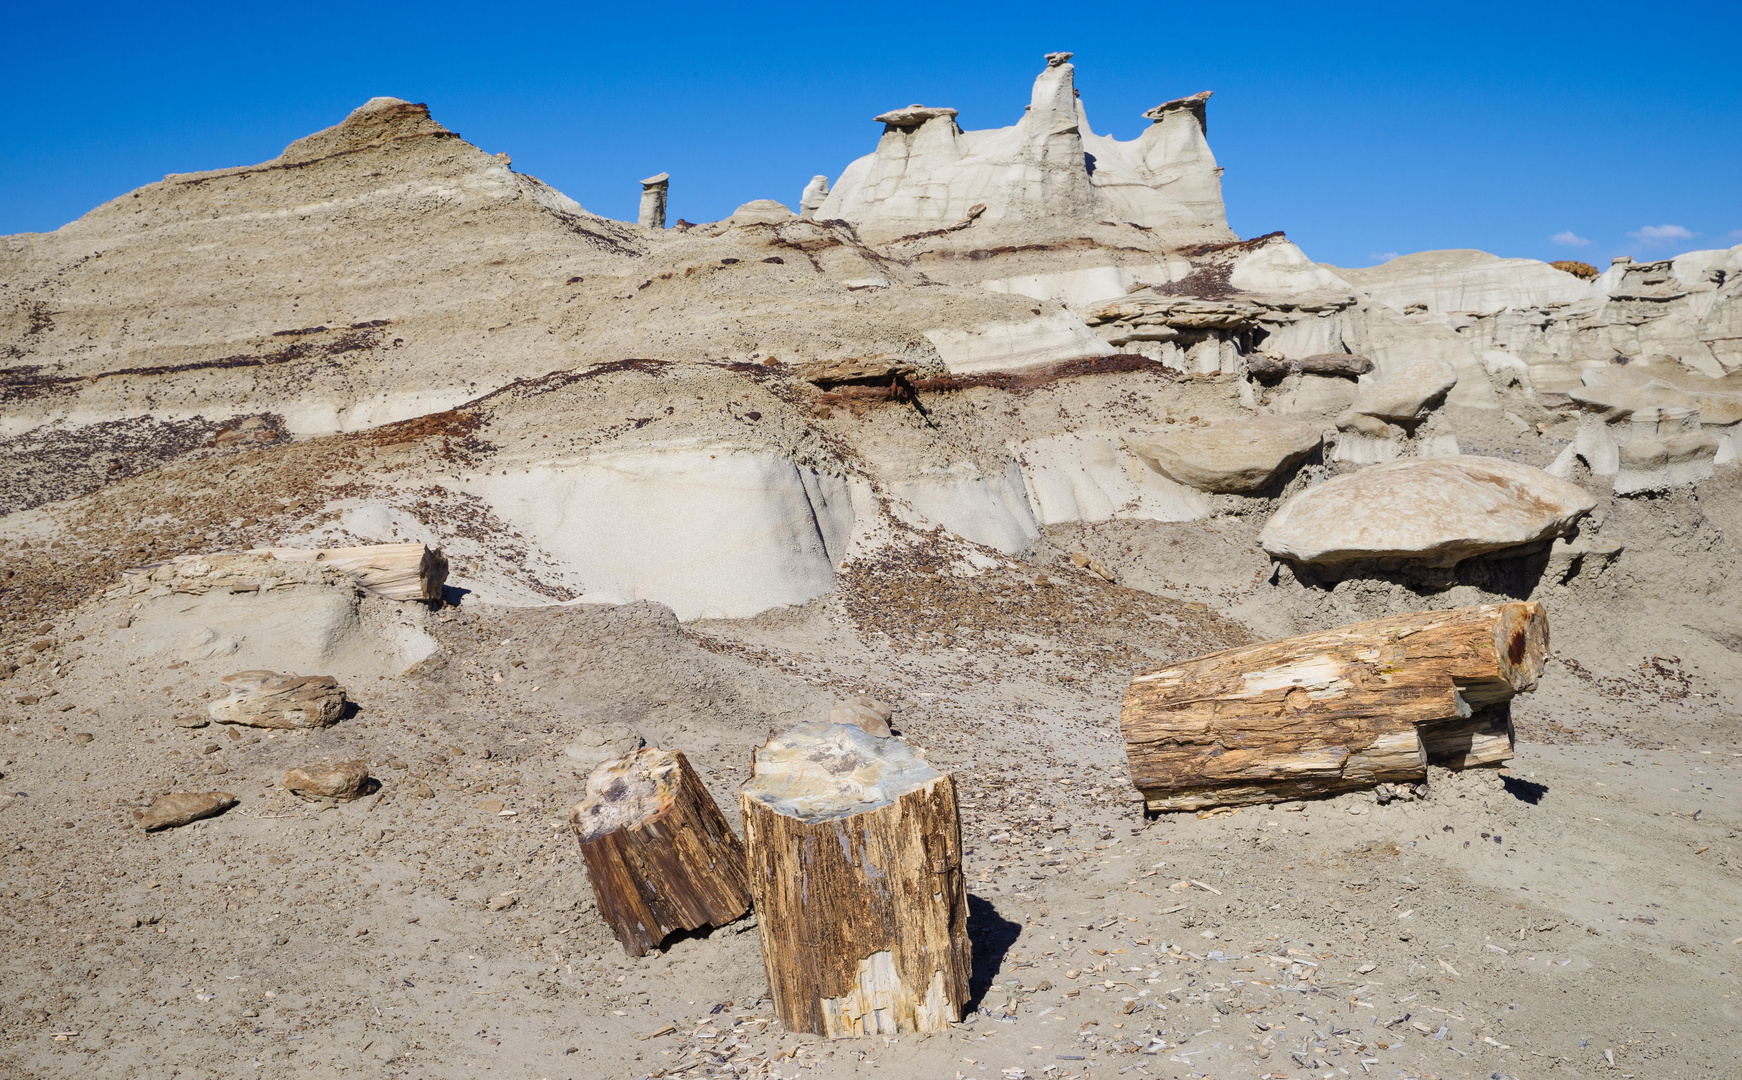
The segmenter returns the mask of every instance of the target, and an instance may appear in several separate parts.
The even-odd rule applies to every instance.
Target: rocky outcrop
[[[1583,382],[1582,371],[1590,365],[1631,364],[1675,364],[1715,379],[1742,368],[1742,244],[1732,248],[1690,252],[1670,259],[1642,263],[1622,256],[1574,298],[1558,303],[1538,297],[1492,314],[1454,316],[1446,322],[1478,353],[1499,349],[1525,367],[1536,392],[1562,392]]]
[[[997,371],[1017,371],[1067,361],[1114,354],[1117,350],[1104,338],[1095,334],[1074,312],[1060,311],[1028,319],[990,322],[964,328],[935,328],[924,333],[953,375]]]
[[[1202,492],[1163,475],[1117,432],[1090,429],[1022,441],[1014,448],[1035,520],[1044,525],[1115,520],[1186,521],[1208,516],[1210,507]]]
[[[467,486],[574,573],[583,600],[616,604],[651,598],[671,606],[682,619],[744,617],[780,604],[801,604],[830,590],[854,517],[853,499],[844,479],[801,466],[774,447],[755,443],[703,439],[648,443],[576,457],[532,461],[507,475],[483,475]]]
[[[1271,517],[1260,534],[1259,543],[1273,557],[1309,565],[1346,563],[1359,560],[1401,559],[1432,567],[1447,567],[1478,554],[1529,545],[1565,534],[1579,518],[1594,509],[1595,499],[1581,488],[1528,465],[1467,456],[1452,458],[1412,459],[1369,467],[1333,479],[1294,496]]]
[[[1574,301],[1588,293],[1588,282],[1538,260],[1501,258],[1478,250],[1440,250],[1410,254],[1367,268],[1324,267],[1377,301],[1400,313],[1496,312],[1509,308],[1526,308]]]
[[[1665,382],[1655,380],[1637,385],[1599,385],[1576,388],[1568,393],[1581,411],[1576,437],[1548,471],[1568,476],[1575,458],[1583,461],[1594,475],[1611,478],[1616,494],[1632,494],[1699,482],[1711,477],[1722,445],[1719,432],[1702,427],[1701,400]],[[1733,400],[1742,406],[1742,395]],[[1727,459],[1734,459],[1733,446]]]
[[[1070,53],[1054,53],[1035,82],[1026,114],[1012,127],[968,132],[957,125],[955,109],[914,105],[877,116],[885,128],[876,152],[850,164],[817,210],[817,217],[850,220],[869,237],[887,238],[960,222],[982,205],[984,223],[1093,222],[1109,219],[1161,230],[1181,240],[1229,240],[1220,188],[1220,171],[1205,139],[1204,94],[1159,106],[1144,114],[1153,124],[1136,140],[1123,142],[1093,133],[1076,93]]]

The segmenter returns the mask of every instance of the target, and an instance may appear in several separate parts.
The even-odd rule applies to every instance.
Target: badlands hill
[[[1742,508],[1742,247],[1612,265],[1594,280],[1476,251],[1425,252],[1361,270],[1317,264],[1280,233],[1241,241],[1226,226],[1204,92],[1163,102],[1130,143],[1093,134],[1068,54],[1052,54],[1013,127],[964,131],[947,105],[892,109],[873,151],[787,205],[759,199],[719,222],[657,228],[605,219],[441,126],[425,106],[381,97],[260,165],[165,177],[56,230],[0,243],[0,709],[11,733],[0,757],[0,931],[8,940],[0,1060],[19,1075],[254,1073],[835,1076],[885,1066],[916,1075],[1274,1074],[1380,1066],[1385,1075],[1711,1075],[1733,1057],[1737,798]],[[732,819],[747,749],[860,696],[889,702],[899,732],[963,778],[979,1020],[943,1038],[828,1046],[768,1027],[756,945],[741,923],[627,963],[598,917],[562,817],[592,764],[646,741],[685,750]],[[1548,603],[1557,660],[1513,713],[1519,752],[1511,773],[1437,771],[1423,799],[1378,807],[1369,793],[1229,816],[1145,819],[1118,744],[1118,700],[1133,672],[1258,639],[1406,611],[1530,598]],[[194,726],[231,672],[259,668],[335,676],[357,711],[324,731],[223,735]],[[451,563],[445,604],[388,601],[338,574],[224,552],[407,541],[442,547]],[[296,801],[280,783],[288,767],[363,759],[381,787],[338,809]],[[147,837],[131,816],[161,794],[216,785],[240,797],[226,815]]]

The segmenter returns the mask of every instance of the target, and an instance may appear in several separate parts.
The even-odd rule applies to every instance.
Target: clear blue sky
[[[1351,266],[1430,248],[1477,247],[1504,255],[1596,261],[1742,243],[1742,3],[1160,4],[1023,3],[935,5],[816,3],[754,6],[644,2],[600,4],[32,4],[5,0],[6,63],[0,71],[0,233],[54,229],[103,201],[169,173],[260,162],[376,94],[427,102],[438,121],[607,216],[633,219],[640,176],[671,172],[671,217],[716,220],[747,199],[771,197],[793,205],[812,174],[833,176],[876,144],[874,113],[913,102],[956,107],[970,129],[1014,123],[1047,50],[1075,51],[1079,85],[1096,130],[1131,139],[1144,127],[1141,111],[1164,100],[1210,88],[1209,136],[1222,165],[1230,225],[1244,237],[1284,228],[1315,259]]]

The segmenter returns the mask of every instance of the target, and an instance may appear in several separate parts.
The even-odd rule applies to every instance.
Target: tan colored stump
[[[570,823],[578,839],[600,912],[630,956],[642,956],[677,931],[729,924],[749,910],[750,896],[745,879],[744,849],[682,752],[646,747],[629,756],[604,762],[589,776],[586,797],[571,810]]]
[[[773,738],[755,754],[754,775],[739,791],[761,944],[776,1013],[789,1030],[838,1037],[938,1031],[961,1018],[968,993],[971,958],[955,784],[901,740],[875,737],[854,726],[809,721]]]

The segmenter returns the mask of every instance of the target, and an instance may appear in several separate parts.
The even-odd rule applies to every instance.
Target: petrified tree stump
[[[570,823],[578,839],[599,910],[629,955],[640,957],[674,932],[728,924],[743,915],[750,905],[744,849],[681,751],[646,748],[599,765],[588,778],[586,797],[571,810]]]
[[[951,777],[934,769],[905,742],[871,736],[856,726],[809,721],[773,738],[754,754],[754,775],[740,790],[751,885],[757,908],[760,940],[776,1013],[789,1030],[837,1037],[937,1031],[960,1019],[968,996],[971,959],[956,791]]]
[[[1219,652],[1133,679],[1120,717],[1133,779],[1153,811],[1268,802],[1395,781],[1421,780],[1429,763],[1458,768],[1503,761],[1511,756],[1510,698],[1535,687],[1548,652],[1548,619],[1540,603],[1513,603],[1402,615]]]

